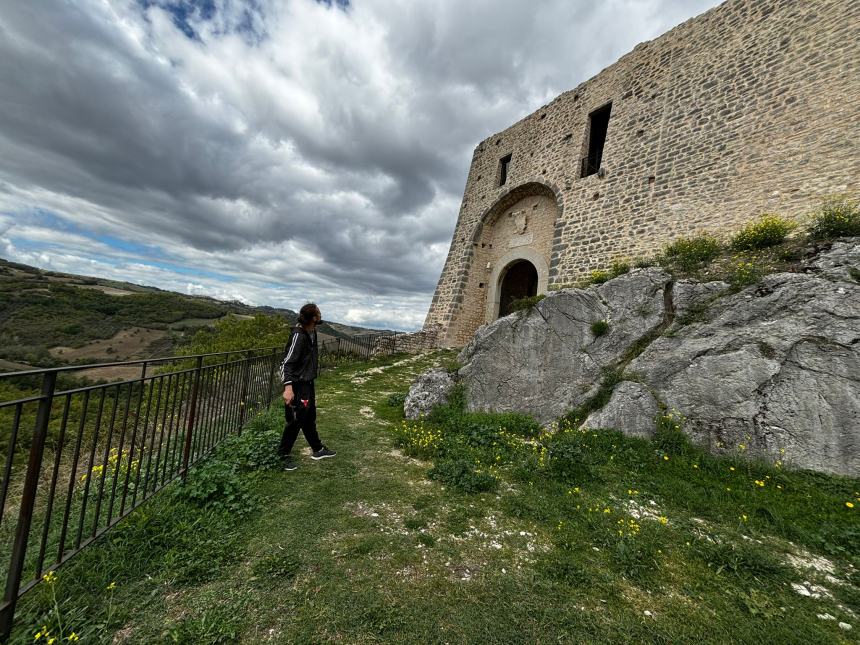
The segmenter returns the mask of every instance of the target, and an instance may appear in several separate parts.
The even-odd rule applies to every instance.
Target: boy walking
[[[298,467],[290,454],[300,429],[313,450],[312,459],[317,460],[336,456],[335,452],[326,448],[319,437],[316,426],[316,414],[314,380],[318,370],[318,351],[316,327],[322,322],[321,313],[316,304],[308,303],[301,308],[296,326],[292,331],[285,356],[280,368],[280,372],[284,389],[283,397],[285,405],[285,425],[278,452],[282,458],[284,470],[291,471]]]

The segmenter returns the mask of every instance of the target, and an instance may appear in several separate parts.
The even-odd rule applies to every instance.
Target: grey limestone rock
[[[858,271],[860,267],[860,243],[850,240],[835,242],[829,251],[817,256],[809,265],[812,273],[816,274],[829,279],[858,283]]]
[[[646,387],[640,383],[625,381],[616,386],[608,403],[601,409],[588,416],[581,427],[589,429],[616,429],[621,430],[628,435],[649,438],[653,436],[655,429],[655,419],[660,411],[658,403]]]
[[[674,313],[677,319],[683,320],[687,317],[696,314],[698,310],[703,312],[708,306],[729,289],[730,284],[720,281],[702,283],[689,280],[680,280],[673,285],[673,297]]]
[[[597,391],[604,371],[615,366],[624,354],[640,339],[663,323],[665,293],[671,277],[659,268],[650,268],[629,273],[599,286],[586,289],[570,289],[550,294],[529,311],[511,314],[479,329],[472,341],[460,354],[461,369],[459,373],[465,384],[468,409],[473,410],[526,412],[541,422],[550,421],[582,403]],[[608,322],[608,332],[596,338],[590,329],[593,323],[602,320]]]
[[[860,473],[860,285],[818,276],[786,273],[767,276],[758,284],[712,303],[706,320],[679,328],[673,336],[662,336],[628,366],[647,383],[665,405],[675,408],[688,419],[685,428],[695,441],[716,450],[737,450],[741,443],[752,454],[805,468],[855,476]]]
[[[446,370],[439,368],[433,368],[421,374],[411,387],[404,403],[404,414],[407,419],[416,419],[429,413],[433,407],[445,403],[455,383],[453,378]]]

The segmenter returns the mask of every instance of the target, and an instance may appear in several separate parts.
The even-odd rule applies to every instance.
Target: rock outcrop
[[[429,413],[433,407],[445,403],[455,383],[453,377],[443,368],[434,368],[423,373],[411,387],[404,402],[404,414],[407,419],[416,419]]]
[[[554,419],[581,404],[596,393],[605,371],[616,367],[626,352],[638,342],[667,324],[665,299],[672,278],[661,269],[649,268],[586,290],[570,289],[550,294],[529,311],[510,315],[480,329],[460,355],[460,375],[465,384],[469,408],[473,410],[513,411],[528,413],[543,423]],[[608,329],[601,335],[595,335],[594,324],[605,322]]]
[[[857,476],[860,472],[860,241],[839,242],[808,265],[805,273],[773,273],[752,286],[733,294],[725,283],[672,282],[669,275],[658,269],[636,271],[595,287],[550,294],[529,312],[511,315],[482,328],[460,355],[469,409],[527,412],[546,423],[580,405],[594,395],[606,370],[620,370],[622,377],[607,405],[584,420],[588,427],[616,428],[634,436],[652,434],[658,410],[673,407],[687,419],[683,429],[698,443],[716,451],[743,448],[750,454],[820,471]],[[609,323],[606,335],[594,337],[591,324],[600,319]]]

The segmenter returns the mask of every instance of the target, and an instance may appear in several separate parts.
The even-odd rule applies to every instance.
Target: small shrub
[[[609,328],[609,323],[605,320],[599,320],[592,323],[590,328],[592,335],[596,337],[600,337],[604,335],[608,332]]]
[[[668,245],[664,250],[664,257],[669,261],[675,264],[682,270],[693,270],[715,258],[720,254],[722,247],[720,243],[715,237],[708,235],[701,235],[690,238],[682,238]]]
[[[655,265],[655,260],[651,258],[637,258],[634,262],[634,267],[639,268],[647,268]]]
[[[549,471],[555,479],[568,483],[582,483],[591,479],[596,456],[584,440],[583,433],[577,432],[565,432],[552,437],[547,444],[547,460]]]
[[[238,473],[234,465],[216,461],[191,469],[186,480],[177,492],[178,497],[194,504],[199,507],[214,511],[221,511],[233,514],[242,515],[252,511],[255,505],[255,499],[249,490],[248,481]]]
[[[740,288],[748,286],[755,283],[762,277],[763,269],[756,261],[758,259],[754,256],[747,256],[741,255],[736,257],[729,268],[727,278],[729,283],[736,288]]]
[[[428,477],[445,483],[458,490],[468,493],[488,492],[494,490],[498,484],[498,480],[490,473],[476,469],[472,463],[463,459],[440,461],[428,472]]]
[[[670,410],[656,417],[655,432],[652,441],[658,453],[676,456],[689,456],[697,453],[686,434],[682,430],[685,419],[677,410]]]
[[[398,408],[402,408],[405,402],[407,393],[402,392],[398,392],[390,395],[386,401],[388,406]]]
[[[625,260],[614,260],[610,268],[610,272],[613,278],[625,274],[630,271],[630,263]]]
[[[517,299],[511,302],[510,307],[510,311],[517,311],[529,309],[545,298],[545,294],[538,294],[538,295]]]
[[[796,223],[788,219],[775,215],[765,215],[757,220],[748,224],[743,228],[732,238],[731,247],[736,250],[758,250],[778,245],[783,241],[789,232],[796,228]]]
[[[827,239],[860,235],[860,205],[856,200],[843,196],[837,196],[825,200],[820,209],[814,214],[812,223],[809,230],[810,237],[814,239]]]
[[[592,270],[589,275],[589,279],[588,282],[592,284],[601,284],[606,282],[612,278],[612,274],[608,271],[604,270]]]

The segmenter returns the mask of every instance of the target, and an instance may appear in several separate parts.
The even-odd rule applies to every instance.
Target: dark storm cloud
[[[543,3],[443,0],[423,2],[370,0],[363,2],[328,1],[140,0],[121,3],[43,1],[0,4],[0,212],[10,216],[36,208],[48,209],[94,235],[133,240],[164,250],[178,261],[259,282],[274,274],[343,291],[358,300],[364,293],[429,300],[449,244],[474,144],[593,74],[638,43],[715,4],[714,0],[611,1],[602,3],[549,0]]]

